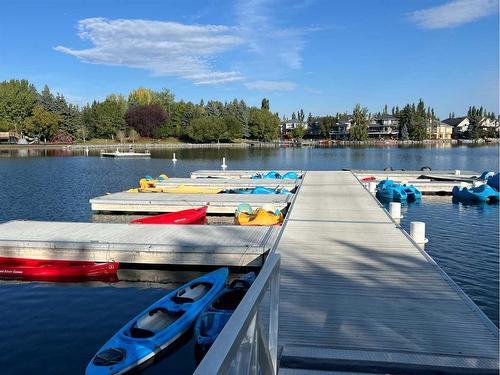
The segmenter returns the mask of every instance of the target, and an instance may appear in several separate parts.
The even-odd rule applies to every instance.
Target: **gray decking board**
[[[489,320],[437,266],[424,252],[417,248],[387,215],[350,172],[315,172],[307,171],[288,217],[276,251],[282,255],[281,268],[279,333],[279,344],[284,347],[284,367],[297,360],[305,368],[314,368],[314,363],[325,363],[320,351],[306,349],[316,346],[328,349],[330,370],[342,369],[339,363],[346,360],[337,351],[346,348],[362,355],[353,355],[352,363],[358,365],[364,361],[368,370],[373,358],[364,354],[376,351],[383,353],[375,359],[389,367],[395,364],[412,369],[416,366],[427,366],[430,370],[465,371],[473,375],[474,371],[494,371],[498,365],[498,331]]]
[[[233,214],[239,203],[247,203],[254,207],[258,207],[264,204],[271,204],[280,209],[285,208],[292,199],[292,195],[278,194],[267,195],[253,194],[182,194],[160,193],[134,193],[120,192],[97,197],[90,200],[92,211],[130,212],[172,212],[207,205],[208,207],[207,213],[228,213]]]
[[[236,188],[253,188],[257,186],[272,187],[270,188],[279,187],[284,187],[291,189],[300,184],[300,180],[286,179],[281,180],[259,179],[242,178],[238,179],[196,178],[169,178],[156,183],[156,187],[171,187],[185,185],[189,185],[215,187],[219,187],[223,189]]]
[[[36,259],[57,259],[103,261],[113,259],[120,262],[133,263],[195,265],[256,266],[261,264],[263,255],[273,244],[279,229],[275,227],[203,226],[117,224],[20,221],[12,221],[0,225],[0,256],[21,257]]]

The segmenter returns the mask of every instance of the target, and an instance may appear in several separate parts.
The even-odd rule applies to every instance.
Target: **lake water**
[[[119,160],[100,158],[96,153],[87,155],[65,151],[34,150],[0,151],[0,222],[17,219],[80,221],[91,221],[91,212],[88,202],[90,198],[136,186],[138,179],[147,174],[154,176],[163,173],[173,177],[188,177],[190,172],[197,169],[219,169],[223,155],[230,169],[288,169],[337,170],[343,168],[382,169],[390,166],[396,169],[417,169],[430,165],[433,169],[490,170],[499,170],[499,155],[497,146],[471,147],[378,147],[203,149],[155,150],[151,160]],[[0,282],[0,368],[2,374],[68,374],[81,373],[92,356],[120,327],[136,314],[175,287],[200,273],[189,271],[123,270],[120,274],[121,281],[115,284],[95,283],[56,284],[52,283]],[[426,197],[423,201],[403,207],[404,218],[401,224],[408,231],[410,220],[426,221],[429,241],[425,248],[437,262],[464,290],[498,326],[499,205],[466,205],[452,202],[451,197]],[[143,374],[190,374],[196,365],[192,338],[187,334],[174,354],[167,353],[156,363],[144,370]],[[170,160],[174,151],[178,160],[175,164]]]

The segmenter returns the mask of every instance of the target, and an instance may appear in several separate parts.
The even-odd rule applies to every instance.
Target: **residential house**
[[[282,137],[287,138],[293,130],[300,126],[305,126],[305,124],[297,120],[284,120],[281,125],[281,133]]]
[[[454,127],[444,122],[437,120],[433,120],[428,123],[427,129],[428,139],[437,140],[451,140],[453,132]]]
[[[306,132],[307,136],[314,138],[319,136],[321,132],[320,129],[320,123],[317,121],[308,123],[307,124]]]
[[[469,118],[467,116],[463,117],[449,118],[442,121],[444,123],[449,125],[453,127],[452,136],[454,138],[460,138],[469,128],[470,122]]]
[[[19,135],[13,132],[0,132],[0,143],[17,143],[18,139],[19,139]]]
[[[347,140],[349,139],[350,127],[351,129],[353,118],[352,120],[352,115],[350,115],[338,121],[335,125],[330,132],[331,136],[332,139],[341,140]]]
[[[399,120],[394,116],[387,114],[382,114],[371,119],[368,128],[368,136],[371,138],[398,138],[399,132]]]

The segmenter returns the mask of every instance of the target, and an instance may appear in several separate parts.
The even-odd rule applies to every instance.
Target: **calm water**
[[[198,169],[219,169],[223,155],[230,169],[291,169],[334,170],[345,168],[382,169],[386,167],[413,169],[429,166],[435,169],[499,170],[498,148],[494,146],[478,147],[459,147],[359,148],[185,149],[154,151],[151,160],[113,160],[62,151],[0,151],[0,222],[16,219],[82,221],[92,220],[88,200],[93,197],[135,186],[139,178],[147,174],[157,175],[163,172],[172,177],[188,177],[190,171]],[[123,270],[120,275],[121,282],[114,284],[95,283],[65,284],[0,282],[0,373],[5,374],[29,374],[33,373],[62,374],[82,373],[88,361],[100,346],[134,315],[164,295],[167,291],[197,275],[196,272]],[[427,222],[427,236],[430,241],[426,249],[446,272],[454,279],[498,326],[498,271],[499,205],[464,205],[452,202],[451,197],[425,197],[421,203],[404,207],[402,225],[406,230],[413,219]],[[167,354],[158,362],[144,370],[143,374],[190,374],[196,365],[192,340],[189,335],[180,343],[176,354]],[[172,153],[176,151],[177,163],[171,163]]]

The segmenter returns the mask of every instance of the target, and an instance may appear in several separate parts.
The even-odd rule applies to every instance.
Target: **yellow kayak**
[[[218,188],[199,186],[182,185],[175,187],[154,187],[136,188],[127,190],[127,192],[137,193],[144,192],[166,193],[181,194],[217,194],[223,191],[225,189]]]
[[[283,215],[280,211],[279,215],[272,212],[267,211],[261,208],[260,208],[253,212],[254,213],[242,212],[238,213],[236,217],[236,223],[243,226],[265,226],[278,225],[283,222]]]

